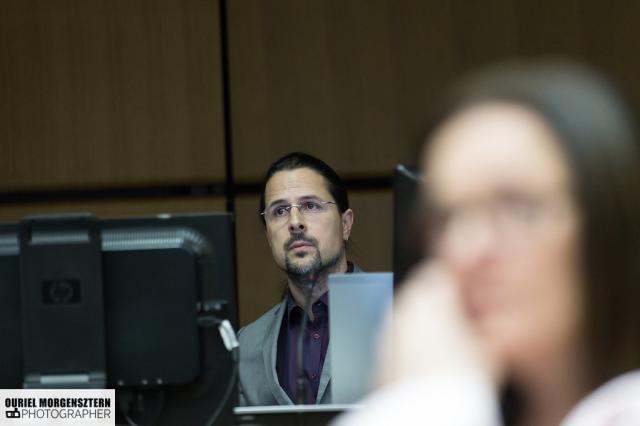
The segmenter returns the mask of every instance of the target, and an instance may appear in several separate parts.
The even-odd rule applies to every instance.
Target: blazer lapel
[[[276,367],[278,340],[279,333],[284,313],[286,310],[286,299],[281,303],[266,334],[262,349],[263,355],[264,366],[266,373],[268,387],[279,405],[292,405],[293,403],[287,394],[279,384]]]

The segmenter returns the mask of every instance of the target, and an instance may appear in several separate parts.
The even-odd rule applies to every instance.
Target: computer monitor
[[[425,220],[421,216],[419,208],[419,187],[421,178],[416,170],[410,167],[398,164],[394,172],[393,185],[393,261],[394,285],[401,283],[411,269],[424,255],[425,244],[424,235]]]
[[[237,366],[215,326],[222,319],[229,319],[235,329],[237,318],[232,216],[226,213],[213,214],[169,215],[141,218],[97,219],[89,215],[62,215],[30,217],[18,223],[0,225],[0,338],[4,344],[0,356],[0,388],[83,388],[100,387],[115,388],[120,421],[141,424],[207,424],[218,407],[225,405],[216,425],[234,421],[232,410],[237,402],[235,375]]]

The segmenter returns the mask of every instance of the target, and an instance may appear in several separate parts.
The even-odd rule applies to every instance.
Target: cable
[[[222,400],[216,409],[205,424],[208,426],[213,426],[222,412],[228,401],[231,396],[235,384],[237,380],[238,372],[238,348],[234,348],[231,352],[233,367],[231,377],[225,390]]]
[[[164,392],[161,390],[150,392],[137,392],[134,390],[119,390],[120,396],[118,399],[121,412],[128,425],[133,426],[150,425],[155,424],[161,415],[165,402]],[[154,415],[150,415],[139,408],[142,406],[149,405],[149,395],[156,398],[155,405],[152,397],[151,399],[152,404],[158,407]],[[133,417],[136,417],[136,413],[142,414],[141,424],[134,421]],[[137,404],[138,410],[131,410],[132,404]]]
[[[122,414],[126,421],[129,426],[139,426],[135,422],[130,416],[130,411],[129,407],[132,401],[132,391],[127,390],[125,391],[120,391],[120,396],[118,400]]]
[[[231,361],[233,366],[230,379],[224,391],[222,399],[205,424],[208,426],[213,426],[218,419],[231,396],[238,377],[239,349],[239,342],[231,324],[228,320],[222,320],[213,315],[207,315],[199,318],[199,324],[205,327],[209,327],[213,325],[217,325],[220,336],[226,348],[231,356]]]

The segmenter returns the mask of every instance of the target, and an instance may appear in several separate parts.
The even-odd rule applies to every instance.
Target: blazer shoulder
[[[254,341],[259,338],[264,338],[266,332],[273,327],[280,309],[283,308],[283,301],[281,301],[266,312],[253,322],[241,328],[238,333],[238,337],[241,343],[244,341]]]

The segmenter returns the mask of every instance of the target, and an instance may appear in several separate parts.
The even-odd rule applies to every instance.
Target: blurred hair
[[[453,89],[433,119],[430,133],[462,109],[487,102],[507,102],[523,105],[538,113],[555,133],[565,153],[572,174],[574,195],[581,213],[582,266],[585,278],[583,291],[586,301],[585,330],[591,366],[591,383],[594,387],[623,372],[640,367],[640,161],[634,124],[628,104],[607,80],[590,70],[569,62],[525,62],[507,64],[484,70],[465,79]]]
[[[335,171],[327,164],[323,161],[306,153],[298,152],[294,152],[281,157],[272,164],[267,171],[263,180],[260,201],[260,212],[264,211],[265,207],[265,193],[267,184],[273,175],[281,171],[288,171],[303,168],[308,168],[315,171],[324,177],[327,185],[327,189],[335,201],[339,211],[342,215],[349,207],[349,202],[346,187],[343,181]],[[262,224],[265,224],[265,218],[261,215]]]

